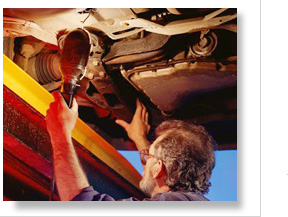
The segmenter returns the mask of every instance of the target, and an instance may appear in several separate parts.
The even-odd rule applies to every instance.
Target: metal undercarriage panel
[[[236,86],[237,82],[237,70],[236,65],[230,64],[231,65],[221,66],[211,62],[188,62],[183,62],[172,64],[163,67],[159,66],[153,68],[149,70],[145,68],[136,68],[129,71],[122,70],[122,73],[138,90],[143,91],[158,108],[160,110],[166,112],[171,112],[177,110],[192,98],[197,95],[229,87]]]

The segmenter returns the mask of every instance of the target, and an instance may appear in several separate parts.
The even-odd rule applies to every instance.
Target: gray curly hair
[[[195,125],[179,120],[169,120],[163,122],[156,128],[155,135],[157,137],[163,135],[163,139],[155,144],[155,157],[163,160],[166,168],[168,177],[165,183],[173,190],[188,190],[194,192],[208,193],[210,185],[211,187],[210,179],[212,171],[215,165],[215,160],[214,151],[217,145],[213,138],[207,132],[204,127]]]

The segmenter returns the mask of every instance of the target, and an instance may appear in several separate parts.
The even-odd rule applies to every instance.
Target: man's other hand
[[[116,123],[119,125],[123,127],[126,131],[129,137],[133,142],[137,144],[140,141],[144,139],[147,140],[147,134],[149,133],[150,127],[149,123],[148,122],[148,113],[145,106],[141,103],[139,99],[137,99],[136,102],[136,110],[132,120],[130,124],[129,124],[123,120],[116,119]]]
[[[58,91],[54,91],[53,96],[55,101],[50,104],[49,108],[46,113],[46,123],[47,129],[51,139],[53,145],[53,141],[58,142],[67,138],[71,137],[72,131],[75,126],[78,115],[78,105],[75,98],[73,100],[72,106],[70,110],[62,96]]]

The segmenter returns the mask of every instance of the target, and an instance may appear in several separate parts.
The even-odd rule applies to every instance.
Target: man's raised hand
[[[137,99],[136,102],[136,110],[132,120],[130,124],[123,120],[118,119],[117,118],[116,123],[121,126],[126,130],[127,134],[132,141],[136,144],[144,140],[147,141],[147,134],[149,133],[150,127],[149,122],[148,124],[149,115],[145,106],[141,103],[139,99]]]

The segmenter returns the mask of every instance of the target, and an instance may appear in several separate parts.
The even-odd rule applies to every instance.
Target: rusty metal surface
[[[31,183],[36,183],[34,187],[40,185],[47,190],[44,191],[49,193],[49,185],[52,171],[51,164],[51,146],[45,123],[43,116],[36,111],[7,88],[4,85],[3,98],[3,109],[4,151],[4,163],[6,166],[4,168],[4,172],[6,167],[18,171],[21,174],[31,180]],[[85,148],[80,144],[73,140],[74,145],[82,165],[88,177],[90,184],[94,186],[99,192],[106,192],[117,198],[135,196],[141,198],[145,197],[140,191],[103,162],[94,156]]]
[[[52,153],[51,148],[50,138],[48,133],[46,129],[46,125],[45,120],[41,117],[37,111],[27,105],[20,99],[14,96],[14,94],[6,88],[4,88],[3,93],[3,130],[11,134],[15,137],[20,139],[23,143],[27,144],[36,152],[40,153],[46,159],[50,161]]]

